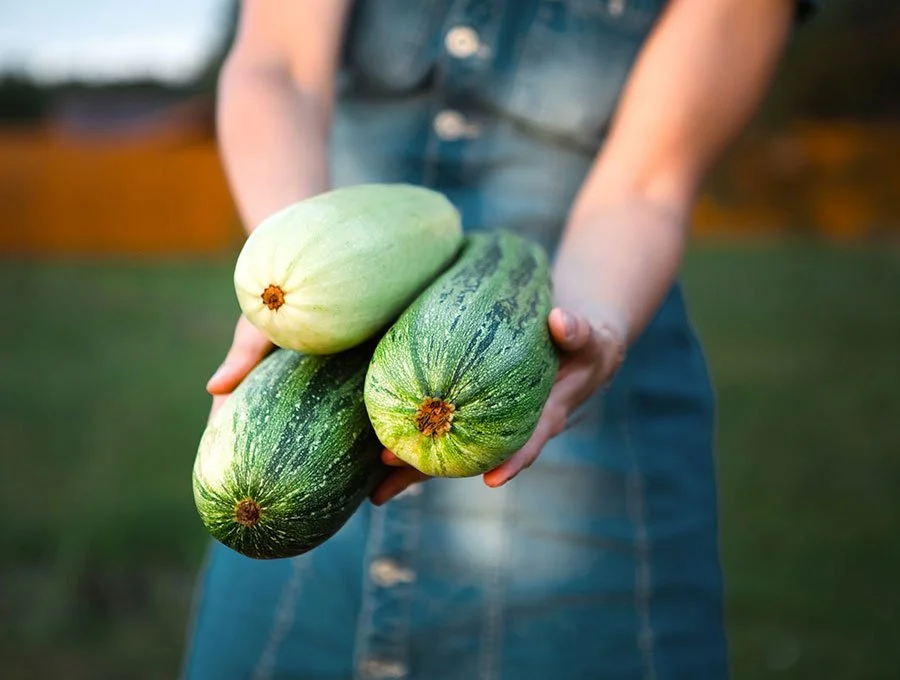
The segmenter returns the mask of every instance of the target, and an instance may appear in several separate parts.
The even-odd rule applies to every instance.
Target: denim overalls
[[[728,676],[718,544],[713,436],[714,402],[704,358],[689,321],[678,286],[636,343],[608,392],[591,399],[582,418],[547,446],[536,464],[502,489],[488,489],[480,479],[434,480],[413,487],[380,509],[366,503],[335,537],[309,554],[293,559],[259,563],[213,544],[200,582],[184,671],[189,680],[403,678],[419,680],[722,679]],[[569,206],[598,148],[634,58],[662,9],[665,0],[365,0],[357,3],[348,29],[333,133],[332,168],[334,185],[402,180],[442,190],[461,210],[466,229],[507,227],[542,243],[552,256]]]

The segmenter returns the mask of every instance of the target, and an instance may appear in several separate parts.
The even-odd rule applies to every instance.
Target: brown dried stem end
[[[280,287],[274,284],[269,284],[269,286],[265,289],[261,295],[261,297],[264,303],[270,310],[274,311],[281,307],[284,303],[284,292]]]
[[[262,508],[255,500],[247,498],[238,502],[235,507],[235,518],[236,522],[244,526],[249,527],[256,525],[259,521],[262,514]]]
[[[415,416],[416,427],[422,433],[429,436],[438,436],[443,435],[450,431],[455,410],[455,406],[438,398],[426,397],[421,404]]]

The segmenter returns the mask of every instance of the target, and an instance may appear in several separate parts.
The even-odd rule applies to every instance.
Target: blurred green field
[[[178,664],[194,575],[205,545],[205,534],[194,514],[189,484],[191,464],[208,405],[201,387],[228,344],[236,309],[230,286],[230,261],[154,263],[0,263],[0,655],[3,679],[174,678]],[[736,679],[777,678],[800,680],[897,678],[900,665],[900,587],[900,394],[900,252],[896,248],[834,249],[805,242],[752,245],[695,245],[684,273],[695,320],[708,351],[718,391],[723,547],[728,583],[728,608]]]

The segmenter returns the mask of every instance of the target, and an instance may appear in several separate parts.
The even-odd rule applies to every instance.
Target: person
[[[714,399],[707,368],[677,280],[694,200],[714,163],[745,126],[765,94],[798,13],[808,8],[802,0],[334,0],[245,0],[236,37],[221,73],[217,116],[222,157],[242,220],[249,230],[283,206],[338,186],[367,182],[409,182],[440,190],[460,209],[465,229],[509,228],[543,245],[552,257],[556,304],[547,322],[564,359],[534,435],[521,451],[482,478],[429,480],[385,451],[384,461],[397,468],[333,539],[301,557],[262,563],[212,544],[198,587],[183,673],[190,680],[253,678],[571,679],[722,679],[729,674],[719,550],[714,453]],[[215,409],[272,346],[242,317],[224,362],[207,384]]]

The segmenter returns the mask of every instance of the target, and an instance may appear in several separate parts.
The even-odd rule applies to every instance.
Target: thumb
[[[265,335],[250,323],[245,317],[241,316],[236,327],[232,344],[223,362],[208,381],[206,388],[211,395],[226,394],[232,391],[246,376],[274,347]]]
[[[557,307],[551,310],[548,321],[550,332],[554,341],[560,349],[567,351],[577,350],[585,346],[591,338],[592,328],[589,322],[584,318],[561,308]]]

